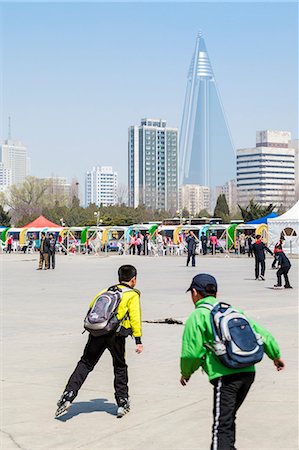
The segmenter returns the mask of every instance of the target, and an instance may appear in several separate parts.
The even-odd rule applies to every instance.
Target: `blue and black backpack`
[[[262,360],[264,351],[262,337],[254,331],[249,321],[244,314],[235,309],[227,303],[219,302],[213,306],[207,303],[203,303],[200,307],[211,310],[211,322],[214,340],[213,345],[205,343],[205,346],[211,350],[218,357],[222,364],[229,368],[234,369],[244,368],[256,364]]]

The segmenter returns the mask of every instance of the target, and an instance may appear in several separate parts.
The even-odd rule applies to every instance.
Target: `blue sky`
[[[236,148],[254,145],[256,129],[279,129],[291,131],[294,138],[298,138],[298,7],[296,3],[215,3],[142,3],[1,3],[2,21],[2,76],[1,140],[7,138],[7,116],[12,117],[12,138],[21,140],[26,144],[32,160],[32,174],[38,176],[60,175],[70,177],[77,175],[83,184],[84,172],[94,165],[112,165],[119,173],[120,181],[126,184],[127,170],[127,130],[130,125],[139,123],[142,117],[165,118],[170,126],[180,126],[185,92],[187,71],[194,48],[196,35],[200,29],[203,33],[234,142]]]

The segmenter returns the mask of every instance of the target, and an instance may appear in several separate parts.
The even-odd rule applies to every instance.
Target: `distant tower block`
[[[219,184],[223,184],[229,179],[234,178],[235,172],[235,154],[229,130],[218,92],[209,58],[203,37],[200,32],[196,40],[196,44],[188,75],[186,93],[181,127],[180,142],[180,184],[196,184],[214,187]]]

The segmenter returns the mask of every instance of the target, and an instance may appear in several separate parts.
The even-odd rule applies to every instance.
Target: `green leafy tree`
[[[205,217],[209,218],[211,217],[210,213],[205,209],[203,209],[200,211],[199,212],[197,216],[200,217]]]
[[[2,205],[0,205],[0,225],[3,226],[10,226],[10,218],[9,213],[5,211]]]
[[[220,194],[217,199],[216,205],[214,211],[214,217],[220,217],[223,221],[224,222],[229,222],[230,220],[230,213],[226,198],[224,194]]]
[[[238,206],[242,215],[244,222],[248,222],[265,216],[271,213],[275,209],[275,205],[271,204],[265,207],[256,202],[252,199],[251,199],[249,203],[246,207],[241,207],[239,204]]]

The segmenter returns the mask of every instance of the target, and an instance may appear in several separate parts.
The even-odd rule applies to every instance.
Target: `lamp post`
[[[182,223],[182,212],[184,211],[180,210],[178,210],[175,212],[179,215],[180,221],[180,226]]]
[[[100,220],[100,213],[101,212],[97,211],[95,213],[94,211],[94,216],[95,216],[97,220],[96,224],[97,228],[98,228]]]

